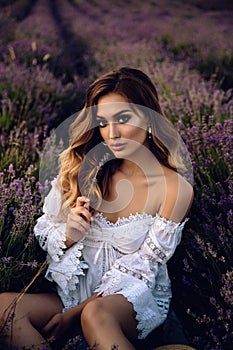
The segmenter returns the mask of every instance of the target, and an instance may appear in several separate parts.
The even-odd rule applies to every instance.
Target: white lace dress
[[[103,295],[122,294],[133,304],[136,315],[139,339],[145,338],[152,330],[162,324],[166,318],[171,298],[171,286],[166,263],[173,254],[180,241],[185,220],[181,225],[158,216],[152,216],[144,213],[131,215],[127,218],[119,218],[115,224],[106,220],[101,213],[96,213],[94,221],[91,225],[91,232],[80,242],[75,243],[72,247],[66,250],[65,241],[66,224],[55,220],[60,207],[61,199],[59,191],[56,187],[56,179],[52,183],[52,188],[45,200],[43,209],[44,213],[38,220],[35,226],[34,232],[42,248],[47,251],[48,265],[46,276],[48,280],[56,282],[58,293],[64,303],[64,309],[71,308],[87,298],[95,292],[99,292]]]

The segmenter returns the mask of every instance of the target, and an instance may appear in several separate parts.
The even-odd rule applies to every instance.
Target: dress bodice
[[[143,213],[144,214],[135,213],[137,214],[132,214],[127,218],[120,218],[114,223],[109,221],[104,217],[102,213],[96,213],[94,223],[92,224],[91,231],[85,238],[85,245],[89,245],[99,247],[102,242],[111,246],[124,254],[132,253],[139,249],[140,246],[144,240],[150,226],[153,221],[153,216]]]

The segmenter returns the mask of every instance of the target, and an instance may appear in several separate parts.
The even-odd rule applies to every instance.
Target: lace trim
[[[95,215],[96,219],[101,223],[107,226],[114,227],[123,225],[129,223],[133,221],[136,221],[147,218],[152,219],[153,217],[152,215],[145,213],[138,213],[138,212],[134,214],[131,213],[128,217],[119,217],[116,222],[113,222],[109,220],[104,216],[102,212],[97,212]]]
[[[132,276],[137,278],[147,284],[148,287],[152,288],[153,286],[151,282],[142,274],[138,272],[136,272],[117,262],[114,265],[114,267],[118,270],[123,273],[128,274]]]
[[[171,287],[167,285],[157,284],[156,283],[154,291],[155,290],[157,292],[170,292],[171,288]]]
[[[122,294],[133,306],[134,310],[136,313],[138,336],[139,339],[145,339],[148,334],[154,329],[160,325],[164,322],[167,316],[170,304],[170,298],[164,300],[160,300],[156,298],[152,298],[150,293],[146,294],[147,293],[141,293],[137,294],[128,293],[123,290],[120,294]]]
[[[79,276],[85,276],[84,270],[88,269],[88,265],[85,261],[81,260],[82,254],[83,244],[78,242],[68,250],[66,252],[63,256],[60,261],[52,261],[48,257],[49,265],[46,274],[46,278],[51,281],[54,281],[60,288],[63,293],[68,296],[70,292],[76,290],[79,283]]]
[[[157,260],[157,257],[161,259],[162,261],[166,259],[166,254],[164,254],[162,250],[154,243],[151,237],[147,237],[149,238],[146,238],[145,242],[149,248],[152,252],[153,255],[145,255],[141,257],[145,259],[150,259]]]
[[[150,214],[144,213],[146,212],[140,213],[136,212],[135,214],[131,213],[128,217],[119,217],[116,222],[113,222],[109,220],[104,216],[102,212],[97,212],[95,215],[96,219],[101,223],[107,226],[114,227],[129,223],[133,221],[135,221],[143,219],[157,219],[164,223],[165,224],[172,224],[178,226],[182,226],[188,221],[187,217],[182,223],[180,222],[176,222],[161,216],[157,213],[154,216]]]
[[[46,234],[41,234],[41,236],[39,236],[38,240],[41,247],[41,248],[45,250],[45,248],[47,244],[47,237],[48,239],[47,234],[45,235]]]
[[[170,302],[170,296],[166,297],[163,299],[158,299],[151,294],[151,292],[146,285],[140,282],[136,281],[130,281],[126,279],[121,279],[122,276],[115,276],[110,280],[108,286],[104,289],[100,287],[96,291],[105,296],[115,294],[120,294],[124,296],[133,306],[136,316],[135,315],[137,322],[138,338],[141,339],[145,338],[153,329],[157,327],[165,321],[167,314]]]
[[[37,223],[34,228],[34,233],[40,245],[43,250],[47,251],[47,252],[53,260],[57,261],[61,260],[60,259],[64,254],[64,249],[66,248],[65,241],[65,235],[63,231],[64,231],[60,226],[56,225],[48,219],[48,217],[45,213],[43,216],[38,219]]]
[[[182,222],[178,222],[178,223],[174,221],[161,216],[157,213],[156,213],[155,217],[153,218],[155,218],[167,225],[172,225],[170,224],[177,226],[177,227],[179,226],[183,227],[185,223],[190,219],[188,218],[184,218],[186,219]]]

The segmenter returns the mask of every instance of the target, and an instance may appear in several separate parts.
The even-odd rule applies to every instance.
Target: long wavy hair
[[[171,135],[170,129],[166,135],[166,127],[161,123],[155,122],[155,112],[159,113],[165,123],[169,123],[163,114],[159,102],[158,94],[154,85],[148,76],[140,70],[127,67],[123,67],[115,71],[112,71],[100,77],[91,84],[88,88],[84,107],[70,127],[70,146],[60,155],[60,163],[59,182],[63,195],[62,211],[74,206],[78,196],[88,194],[91,200],[91,211],[94,212],[103,198],[107,195],[112,175],[120,166],[123,160],[111,157],[109,161],[104,164],[102,160],[103,156],[106,152],[106,146],[101,145],[102,139],[98,128],[95,121],[95,114],[99,98],[110,93],[117,93],[124,97],[131,103],[146,107],[153,112],[146,115],[149,124],[152,130],[151,138],[148,138],[149,148],[161,164],[177,172],[177,167],[172,159],[169,149],[178,147],[176,135]],[[162,140],[167,140],[167,145]],[[91,153],[91,157],[86,156]]]

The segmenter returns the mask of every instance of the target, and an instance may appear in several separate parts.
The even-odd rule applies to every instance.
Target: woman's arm
[[[52,187],[44,202],[43,210],[44,214],[38,219],[34,229],[34,233],[39,242],[40,246],[47,252],[48,268],[45,276],[50,282],[54,281],[65,294],[69,294],[69,292],[74,290],[75,286],[79,284],[79,276],[85,274],[84,270],[88,268],[88,266],[85,262],[82,255],[83,243],[80,241],[74,243],[73,239],[66,236],[68,226],[68,233],[69,231],[69,226],[66,221],[58,220],[58,215],[60,211],[61,203],[61,194],[57,186],[57,181],[56,179],[52,181]],[[89,213],[88,208],[84,209]]]
[[[55,179],[51,183],[52,187],[49,193],[44,200],[43,211],[43,215],[38,219],[34,229],[34,233],[42,249],[47,251],[52,260],[57,261],[64,255],[65,251],[75,243],[81,241],[85,235],[90,231],[90,223],[92,219],[91,213],[89,211],[89,203],[87,198],[83,197],[78,197],[75,207],[71,208],[66,221],[59,219],[58,221],[58,216],[61,206],[62,199],[60,191],[57,186],[57,179]]]

